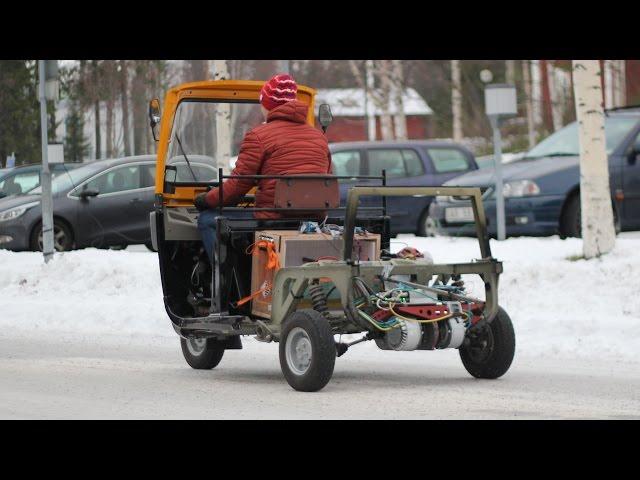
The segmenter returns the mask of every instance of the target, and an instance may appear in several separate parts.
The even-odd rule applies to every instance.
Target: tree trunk
[[[147,69],[146,60],[139,60],[134,62],[134,75],[132,79],[131,96],[132,100],[133,134],[133,141],[134,155],[139,155],[144,154],[146,150],[147,122],[145,107],[146,90],[145,87],[145,73]]]
[[[529,150],[535,146],[536,138],[536,132],[534,120],[534,114],[530,68],[530,61],[523,59],[522,64],[523,83],[525,98],[526,112],[528,135],[528,142]]]
[[[218,168],[222,168],[224,173],[228,173],[230,168],[231,146],[231,104],[227,103],[220,103],[216,105],[216,159]],[[227,60],[214,60],[214,80],[227,80],[229,76]]]
[[[128,65],[126,60],[120,60],[120,65],[121,69],[120,74],[120,94],[121,98],[122,120],[124,151],[125,156],[131,156],[131,146],[129,126],[128,88]]]
[[[106,158],[113,158],[114,156],[113,125],[113,99],[109,98],[106,103]]]
[[[98,80],[98,68],[97,61],[93,59],[92,63],[93,83],[93,88],[96,90],[94,94],[95,95],[94,106],[95,134],[95,158],[98,159],[102,158],[101,134],[100,129],[101,129],[100,108]]]
[[[462,121],[462,105],[461,82],[461,77],[459,60],[451,60],[451,81],[452,87],[451,94],[452,112],[453,134],[453,140],[459,142],[463,140]]]
[[[542,80],[540,60],[531,60],[531,92],[533,116],[533,123],[536,130],[539,126],[543,124],[542,88]]]
[[[516,81],[515,77],[515,73],[516,67],[515,60],[505,60],[505,79],[507,84],[515,85]]]
[[[408,137],[406,116],[405,116],[403,100],[404,86],[404,77],[402,69],[402,64],[400,60],[393,60],[392,64],[393,68],[393,85],[394,101],[396,112],[394,117],[395,137],[398,140],[406,140]]]
[[[95,132],[95,145],[96,151],[95,158],[98,159],[102,158],[101,133],[100,103],[97,99],[94,103]]]
[[[549,96],[553,131],[559,130],[563,125],[563,113],[562,111],[563,103],[560,97],[559,89],[561,88],[558,84],[556,76],[556,68],[552,61],[547,61],[547,79],[549,91]]]
[[[597,257],[612,250],[615,244],[615,232],[609,180],[609,172],[604,129],[604,113],[602,103],[601,73],[599,60],[573,60],[573,73],[576,104],[576,114],[579,127],[580,153],[580,189],[583,250],[586,259]]]
[[[375,141],[377,136],[376,125],[376,119],[373,92],[375,88],[373,60],[367,60],[365,64],[365,77],[366,77],[364,93],[365,97],[365,112],[367,123],[367,135],[369,141]]]

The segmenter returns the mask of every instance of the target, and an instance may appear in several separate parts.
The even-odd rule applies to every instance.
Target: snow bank
[[[504,272],[500,277],[499,292],[500,303],[512,319],[516,333],[517,353],[529,356],[555,356],[615,360],[640,360],[640,238],[618,238],[613,252],[599,259],[591,260],[569,260],[582,254],[582,242],[578,239],[561,240],[557,237],[544,238],[513,238],[503,242],[491,241],[492,255],[503,262]],[[480,256],[478,242],[472,239],[438,238],[432,239],[401,236],[395,241],[408,243],[432,254],[436,262],[466,261]],[[482,281],[469,275],[465,280],[470,286],[471,294],[484,298]],[[398,249],[403,244],[393,244]]]
[[[133,338],[139,337],[175,335],[166,315],[163,304],[157,256],[150,253],[88,249],[55,255],[53,260],[45,265],[41,254],[29,252],[17,253],[0,250],[0,329],[3,335],[11,335],[10,329],[15,329],[18,334],[29,333],[86,335],[90,337],[112,334]]]
[[[640,343],[640,238],[618,238],[615,250],[601,259],[570,261],[568,257],[581,254],[581,240],[552,238],[518,238],[492,244],[493,255],[505,263],[499,290],[501,303],[514,321],[517,339],[517,354],[526,356],[585,357],[624,361],[639,360]],[[36,334],[57,337],[66,335],[133,342],[176,338],[164,309],[156,255],[148,252],[115,251],[88,249],[56,255],[53,261],[44,266],[41,254],[0,251],[0,336]],[[473,239],[439,238],[417,238],[410,235],[402,235],[393,242],[394,249],[400,249],[406,244],[429,251],[437,262],[466,261],[479,257],[478,243]],[[473,294],[482,297],[482,283],[476,278],[465,278]]]

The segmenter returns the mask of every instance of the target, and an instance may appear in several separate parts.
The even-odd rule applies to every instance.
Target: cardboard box
[[[297,231],[287,230],[266,230],[264,231],[256,231],[254,241],[266,240],[273,243],[279,259],[280,267],[297,266],[322,259],[334,260],[341,260],[343,242],[342,237],[333,238],[331,235],[322,233],[303,234]],[[266,268],[268,257],[266,249],[255,251],[252,260],[252,278],[251,291],[256,292],[272,282],[276,271]],[[359,260],[379,260],[380,252],[381,238],[379,234],[368,234],[354,236],[354,252]],[[271,308],[271,291],[265,291],[252,300],[252,314],[266,318],[270,318]]]

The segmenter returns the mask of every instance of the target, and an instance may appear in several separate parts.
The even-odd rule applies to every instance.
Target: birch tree
[[[461,82],[461,77],[459,60],[451,60],[451,83],[452,87],[451,92],[452,116],[453,122],[453,140],[459,142],[463,140],[462,123],[462,105]]]
[[[402,66],[402,62],[399,60],[393,60],[392,63],[393,96],[395,108],[394,122],[395,132],[395,138],[398,140],[407,140],[408,138],[406,115],[405,115],[403,98],[404,88],[404,76]]]
[[[535,146],[536,138],[536,130],[534,118],[534,112],[532,90],[531,77],[530,60],[522,60],[522,71],[523,85],[525,97],[526,112],[528,136],[528,145],[530,149]]]
[[[612,250],[615,244],[615,232],[610,191],[608,161],[606,150],[600,64],[598,60],[573,60],[573,79],[576,104],[576,114],[579,127],[580,155],[580,190],[581,224],[584,257],[588,259],[600,256]]]
[[[231,104],[227,103],[218,103],[216,106],[216,159],[218,168],[222,168],[225,173],[229,173],[231,152]],[[226,60],[214,60],[214,80],[225,80],[229,79],[229,72]]]
[[[369,98],[381,113],[380,118],[381,134],[382,140],[394,140],[393,125],[393,120],[390,111],[391,92],[393,88],[392,71],[391,61],[386,60],[374,61],[367,61],[366,68],[367,72],[372,75],[374,79],[378,81],[378,88],[368,88],[365,83],[365,79],[357,62],[351,60],[349,63],[353,75],[358,85],[364,92],[368,92]]]

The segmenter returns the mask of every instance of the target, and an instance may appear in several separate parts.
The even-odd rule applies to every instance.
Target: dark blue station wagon
[[[473,154],[463,146],[451,142],[431,141],[411,141],[348,142],[331,144],[330,149],[332,153],[333,173],[340,176],[374,176],[381,175],[382,170],[386,170],[388,186],[440,186],[445,182],[465,173],[478,169]],[[389,197],[387,201],[387,210],[391,218],[391,230],[393,234],[402,233],[415,233],[419,235],[426,235],[426,230],[429,206],[434,197],[417,196],[419,197]],[[349,188],[355,185],[364,185],[366,181],[353,179],[341,181],[341,200],[344,206]],[[360,206],[380,206],[380,199],[373,197],[363,197]],[[380,181],[371,181],[372,184],[380,184]]]

